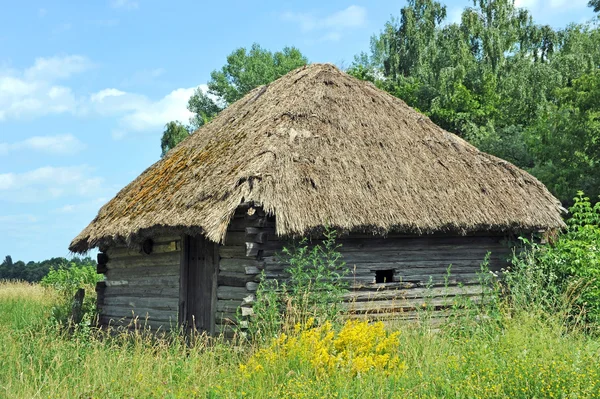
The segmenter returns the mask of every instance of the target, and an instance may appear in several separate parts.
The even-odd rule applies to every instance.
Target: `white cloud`
[[[35,136],[22,141],[10,144],[8,143],[0,143],[0,155],[13,151],[22,150],[29,150],[43,153],[56,154],[73,154],[84,149],[85,148],[85,144],[71,134],[62,134],[64,135],[46,136]]]
[[[139,2],[134,0],[111,0],[109,5],[113,8],[128,9],[135,9],[139,8]]]
[[[336,41],[341,39],[342,35],[342,31],[363,26],[366,22],[366,17],[367,13],[365,8],[357,5],[352,5],[344,9],[323,17],[319,17],[311,13],[305,13],[287,12],[282,15],[282,19],[286,21],[290,21],[298,23],[303,32],[322,31],[328,32],[322,36],[321,40],[327,40]]]
[[[110,97],[119,97],[128,94],[120,90],[113,88],[108,88],[100,91],[96,93],[91,95],[90,99],[92,102],[99,103],[103,103],[105,98]]]
[[[85,165],[65,167],[58,167],[48,166],[21,173],[8,173],[0,174],[0,200],[5,200],[15,202],[42,202],[49,199],[54,199],[65,196],[89,196],[97,194],[101,191],[103,182],[102,178],[90,176],[91,172],[91,168]]]
[[[189,99],[194,92],[194,88],[181,88],[173,91],[158,101],[143,104],[136,110],[132,113],[123,117],[122,121],[125,126],[136,131],[141,131],[163,126],[163,125],[170,121],[175,120],[186,122],[194,115],[187,109],[187,104]]]
[[[65,214],[71,214],[81,212],[85,212],[96,211],[109,200],[105,197],[101,197],[92,200],[73,204],[73,203],[62,206],[54,210],[54,213]]]
[[[37,58],[32,66],[22,71],[8,70],[0,70],[0,121],[10,118],[27,118],[55,113],[75,112],[77,107],[77,101],[71,89],[56,82],[67,79],[92,67],[92,63],[85,57],[74,55],[70,56],[59,56],[44,58]]]
[[[187,108],[187,103],[196,88],[182,88],[174,90],[159,100],[153,101],[145,96],[133,93],[129,93],[113,88],[108,88],[91,95],[90,99],[95,111],[104,115],[119,115],[118,127],[111,133],[114,139],[121,139],[126,136],[128,132],[141,132],[162,129],[167,122],[177,120],[186,123],[193,115]]]
[[[57,56],[44,58],[42,57],[36,59],[33,66],[25,70],[24,75],[25,79],[30,80],[42,80],[51,81],[59,79],[65,79],[75,74],[80,73],[88,69],[92,66],[92,63],[85,57],[77,55],[71,55],[69,56]]]

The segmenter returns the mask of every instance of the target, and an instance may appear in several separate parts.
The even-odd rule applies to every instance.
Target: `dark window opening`
[[[375,279],[376,283],[390,283],[394,281],[394,270],[392,269],[388,269],[386,270],[376,270],[375,273]]]

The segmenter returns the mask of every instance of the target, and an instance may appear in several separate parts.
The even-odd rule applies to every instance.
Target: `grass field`
[[[558,321],[529,313],[501,317],[478,324],[468,320],[434,333],[426,326],[398,327],[389,332],[359,324],[346,326],[343,330],[303,329],[263,348],[200,340],[190,347],[177,337],[161,340],[145,338],[140,335],[109,337],[84,329],[71,336],[62,334],[48,322],[48,316],[59,297],[52,290],[23,283],[0,283],[0,398],[267,398],[286,397],[309,398],[402,398],[406,397],[473,398],[600,398],[600,340],[575,331],[566,332]]]

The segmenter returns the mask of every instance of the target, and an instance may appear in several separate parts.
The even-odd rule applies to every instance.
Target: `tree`
[[[208,83],[209,92],[205,93],[198,87],[188,102],[188,110],[195,114],[190,120],[190,127],[185,126],[179,122],[169,122],[165,127],[161,141],[162,156],[192,132],[208,122],[230,104],[238,100],[256,87],[270,83],[289,72],[308,63],[307,58],[295,47],[286,47],[282,50],[274,53],[262,48],[256,42],[250,49],[240,48],[233,51],[227,58],[226,64],[219,70],[214,70],[211,74],[211,79]]]
[[[173,121],[167,123],[161,139],[161,147],[162,151],[161,156],[162,157],[171,149],[173,148],[180,142],[190,135],[190,130],[179,121]]]
[[[588,6],[593,8],[594,10],[594,12],[596,12],[600,13],[600,0],[590,0],[588,4]]]
[[[381,33],[371,39],[371,52],[358,55],[348,72],[358,78],[372,81],[379,87],[402,99],[445,129],[461,136],[482,150],[505,159],[531,172],[546,184],[554,194],[567,203],[578,189],[582,189],[595,196],[599,183],[598,156],[594,149],[600,148],[595,113],[598,109],[591,101],[598,89],[593,82],[600,66],[600,29],[592,24],[571,24],[560,31],[546,25],[536,25],[527,10],[515,7],[513,0],[472,0],[473,6],[464,9],[459,23],[443,25],[446,7],[435,0],[409,0],[399,16],[386,23]],[[591,0],[590,6],[600,6],[600,0]]]

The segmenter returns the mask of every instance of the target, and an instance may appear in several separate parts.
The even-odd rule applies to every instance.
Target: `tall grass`
[[[455,328],[460,319],[453,320],[454,325],[434,332],[426,325],[400,325],[393,328],[399,335],[393,354],[404,366],[393,373],[376,370],[359,373],[345,372],[341,366],[323,374],[315,364],[302,358],[301,351],[282,350],[283,341],[268,343],[263,347],[233,344],[219,340],[212,341],[199,337],[190,345],[176,335],[159,339],[138,333],[111,336],[91,330],[68,335],[45,321],[59,299],[51,290],[23,283],[0,283],[0,397],[15,398],[273,398],[287,397],[374,398],[432,397],[491,398],[600,397],[600,339],[573,329],[565,333],[561,319],[525,312],[503,312],[496,320],[476,322],[465,320],[466,328]],[[285,345],[303,345],[300,331],[294,341]],[[261,351],[272,355],[268,360],[260,355]],[[309,347],[315,352],[320,347],[316,343]],[[334,341],[340,330],[332,329]],[[349,326],[348,334],[359,333]]]

